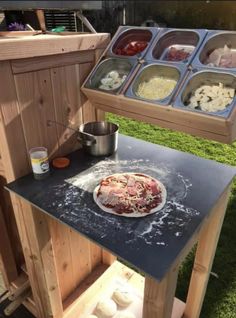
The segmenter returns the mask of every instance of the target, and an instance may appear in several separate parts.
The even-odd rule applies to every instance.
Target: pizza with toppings
[[[150,176],[139,173],[120,173],[108,176],[101,180],[99,185],[95,189],[93,194],[94,200],[96,203],[103,211],[114,214],[127,217],[143,217],[154,213],[162,209],[166,202],[167,193],[163,184],[159,181]]]

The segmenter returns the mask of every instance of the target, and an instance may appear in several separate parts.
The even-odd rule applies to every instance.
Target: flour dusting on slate
[[[109,234],[109,240],[117,240],[117,233],[121,228],[126,229],[127,236],[120,239],[125,240],[126,244],[138,243],[140,241],[153,245],[153,244],[165,247],[169,244],[163,238],[163,232],[169,231],[175,239],[180,238],[183,234],[192,218],[198,216],[199,212],[191,208],[184,205],[184,200],[188,195],[191,190],[191,181],[187,179],[178,172],[167,166],[165,164],[157,166],[149,160],[113,160],[107,159],[100,162],[92,164],[90,168],[77,175],[65,180],[65,183],[54,188],[55,200],[52,204],[60,214],[61,219],[66,220],[70,223],[78,223],[82,226],[85,233],[91,232],[91,228],[95,234],[103,238]],[[167,202],[164,208],[155,214],[143,218],[133,219],[108,214],[100,210],[93,200],[93,191],[102,178],[118,172],[137,172],[147,174],[161,181],[165,186],[167,190]],[[111,225],[115,229],[113,234],[108,230]],[[79,213],[82,210],[88,213]]]

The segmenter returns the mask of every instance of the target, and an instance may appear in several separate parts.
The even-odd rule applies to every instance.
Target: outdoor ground
[[[202,311],[200,318],[236,318],[236,179],[233,186],[231,196],[217,249],[212,271],[215,275],[211,275]],[[151,125],[142,123],[113,115],[108,113],[107,119],[120,125],[120,133],[134,137],[182,151],[191,153],[195,155],[230,165],[236,166],[236,142],[232,145],[226,145],[190,136],[186,134],[174,132]],[[193,261],[194,251],[187,259],[181,268],[179,276],[180,277],[177,289],[177,297],[184,300],[186,298],[186,294]]]

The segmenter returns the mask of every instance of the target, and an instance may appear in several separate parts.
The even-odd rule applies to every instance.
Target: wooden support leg
[[[38,318],[61,318],[63,314],[62,302],[56,272],[56,267],[54,261],[54,252],[52,246],[51,238],[48,227],[46,217],[41,213],[24,201],[14,197],[13,202],[15,206],[16,219],[18,223],[18,226],[25,257],[27,269],[34,299],[36,305]]]
[[[211,216],[203,227],[201,231],[199,239],[190,283],[184,315],[185,318],[197,318],[199,317],[205,294],[212,265],[218,241],[220,233],[224,218],[230,191],[230,186],[224,193],[213,210]]]
[[[9,289],[10,283],[10,282],[15,280],[16,279],[18,275],[14,257],[9,237],[8,236],[6,225],[4,219],[3,213],[1,207],[0,208],[0,227],[1,231],[0,246],[0,270],[2,273],[4,281],[5,284],[7,289]]]
[[[143,306],[143,318],[169,318],[171,317],[176,287],[178,274],[178,268],[174,268],[168,273],[160,283],[158,283],[153,279],[149,277],[145,277],[144,301]]]
[[[118,258],[106,250],[103,249],[102,252],[102,263],[108,265],[110,265]]]

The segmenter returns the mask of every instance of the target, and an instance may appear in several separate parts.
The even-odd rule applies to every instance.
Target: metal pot
[[[110,155],[117,150],[118,142],[118,133],[119,125],[109,122],[102,121],[100,122],[90,122],[83,124],[79,126],[78,139],[82,144],[85,150],[90,154],[94,156],[99,156]]]

